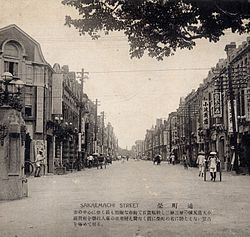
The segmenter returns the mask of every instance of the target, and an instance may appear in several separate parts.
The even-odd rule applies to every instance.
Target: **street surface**
[[[197,236],[250,236],[250,207],[249,203],[250,191],[249,186],[250,176],[237,176],[230,174],[224,174],[222,182],[213,182],[209,181],[205,182],[199,177],[197,168],[191,168],[184,170],[183,166],[164,163],[158,166],[149,161],[138,161],[131,160],[123,162],[116,161],[106,169],[98,170],[94,168],[61,176],[57,175],[52,175],[39,178],[29,178],[29,197],[21,200],[0,202],[0,237],[105,237],[136,237]],[[80,205],[85,203],[115,203],[118,210],[121,203],[133,203],[139,207],[122,208],[128,210],[178,210],[187,209],[192,210],[191,203],[194,210],[211,211],[210,220],[206,221],[116,221],[101,221],[101,226],[74,226],[74,210],[81,210]],[[102,208],[89,208],[88,210],[102,210]],[[157,205],[162,204],[163,209]],[[172,203],[177,203],[175,207]]]

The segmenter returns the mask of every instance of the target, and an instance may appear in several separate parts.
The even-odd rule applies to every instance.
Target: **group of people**
[[[209,168],[210,173],[211,177],[211,181],[215,181],[216,177],[216,174],[218,170],[218,167],[220,163],[220,161],[218,157],[216,152],[214,151],[210,152],[209,156],[207,157],[206,157],[204,152],[202,151],[200,152],[199,153],[197,159],[197,164],[199,168],[199,176],[204,176],[204,173],[207,168]]]
[[[175,165],[176,161],[176,158],[174,153],[172,152],[169,157],[168,159],[168,163],[171,164]],[[154,157],[153,162],[153,164],[155,164],[159,165],[161,162],[162,158],[160,154],[158,154]]]
[[[94,166],[98,168],[100,167],[102,170],[102,166],[108,164],[112,164],[112,157],[109,155],[105,156],[104,154],[93,153],[95,154],[88,154],[87,157],[87,164],[86,164],[88,168],[90,168],[94,167]]]
[[[198,154],[197,159],[197,164],[199,168],[199,176],[204,177],[204,174],[205,170],[209,169],[211,177],[211,181],[215,181],[216,179],[216,174],[220,165],[220,161],[215,151],[210,152],[208,156],[206,156],[204,151],[200,151]],[[185,169],[188,169],[188,160],[186,152],[185,154],[184,152],[182,158],[183,164]],[[154,157],[153,162],[153,164],[155,164],[159,165],[161,162],[161,156],[162,155],[158,154]],[[169,163],[174,165],[175,163],[175,156],[173,152],[172,152],[169,157],[168,161]]]

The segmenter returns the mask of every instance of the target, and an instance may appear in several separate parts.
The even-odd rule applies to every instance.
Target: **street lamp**
[[[22,107],[22,105],[20,102],[21,89],[25,84],[22,80],[18,78],[14,78],[12,74],[9,72],[4,72],[1,77],[0,80],[0,106],[6,105],[4,106],[9,106],[19,111],[21,111]]]

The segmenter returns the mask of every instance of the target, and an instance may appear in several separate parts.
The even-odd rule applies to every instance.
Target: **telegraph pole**
[[[171,156],[172,150],[172,118],[173,118],[171,115],[170,119],[170,123],[169,126],[170,124],[169,131],[169,141],[170,139],[169,144],[169,152]]]
[[[101,148],[103,154],[104,152],[104,127],[105,123],[104,125],[105,114],[103,110],[101,113],[102,117],[102,144],[101,142],[102,146],[102,150]]]
[[[191,110],[190,106],[192,105],[188,104],[188,133],[189,145],[188,149],[189,153],[189,163],[190,161],[191,165],[193,165],[192,162],[192,149],[191,145],[192,141],[191,135],[192,131],[192,127],[191,114]]]
[[[97,98],[95,101],[95,121],[94,136],[94,151],[96,154],[97,150],[97,140],[98,124],[98,120],[97,122],[98,118],[98,107],[100,104],[100,102]]]
[[[232,73],[231,71],[232,69],[230,65],[228,67],[228,83],[229,95],[231,111],[232,126],[233,132],[233,144],[234,148],[235,156],[234,164],[233,165],[236,172],[237,174],[239,171],[238,156],[238,152],[237,135],[236,120],[235,116],[236,110],[235,112],[234,94],[232,80]]]
[[[82,72],[76,72],[81,75],[79,77],[81,85],[80,97],[79,110],[79,114],[78,135],[78,160],[81,164],[83,160],[82,153],[82,129],[83,131],[82,124],[83,106],[83,99],[84,83],[84,79],[87,79],[88,77],[84,75],[88,75],[89,73],[84,71],[83,67],[81,71]]]

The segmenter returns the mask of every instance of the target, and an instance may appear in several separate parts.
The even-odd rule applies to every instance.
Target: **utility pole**
[[[104,124],[105,120],[104,122],[105,116],[105,115],[104,111],[101,112],[102,118],[102,141],[101,145],[102,143],[102,147],[101,150],[103,154],[104,152],[104,130],[105,122]]]
[[[192,131],[192,124],[191,117],[191,113],[190,102],[188,105],[188,133],[189,145],[188,149],[189,153],[189,161],[191,164],[192,166],[192,149],[191,145],[192,141],[191,135]]]
[[[98,118],[98,107],[100,104],[100,102],[97,98],[95,101],[95,121],[94,136],[94,151],[96,154],[97,150],[97,141],[98,125],[98,120],[97,122]]]
[[[234,164],[233,165],[236,172],[237,174],[239,171],[238,156],[238,152],[237,135],[236,120],[235,116],[236,110],[235,112],[234,94],[232,80],[232,69],[230,65],[228,67],[228,81],[229,95],[231,111],[232,126],[233,132],[233,144],[234,148],[235,156]]]
[[[79,77],[81,85],[80,97],[79,110],[79,115],[78,134],[78,160],[81,164],[83,162],[82,151],[82,134],[83,130],[82,125],[83,107],[83,99],[84,83],[84,79],[86,79],[89,77],[84,75],[88,75],[89,73],[84,71],[83,67],[81,71],[82,72],[76,72],[81,75]]]
[[[169,144],[169,152],[171,155],[172,149],[172,118],[173,118],[171,115],[170,119],[170,123],[169,126],[170,124],[169,131],[169,141],[170,139]]]

